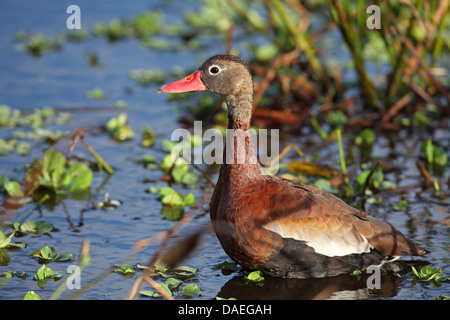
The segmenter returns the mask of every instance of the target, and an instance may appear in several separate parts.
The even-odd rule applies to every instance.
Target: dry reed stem
[[[300,54],[300,49],[296,49],[291,52],[280,54],[274,58],[264,71],[264,75],[261,81],[258,83],[253,102],[253,111],[254,111],[263,95],[266,90],[270,84],[275,78],[277,69],[283,64],[288,63],[288,64],[293,60],[297,59]]]
[[[134,300],[138,294],[140,286],[141,286],[142,282],[148,280],[149,274],[155,263],[167,245],[170,239],[180,228],[191,220],[193,216],[193,212],[191,211],[173,226],[169,231],[165,232],[164,236],[163,241],[159,246],[147,265],[147,268],[135,281],[126,298],[128,300]],[[146,242],[140,242],[139,246],[148,243]],[[162,236],[162,232],[158,235]]]
[[[168,295],[164,290],[163,291],[159,284],[154,281],[152,277],[148,275],[144,275],[143,278],[143,280],[152,286],[161,296],[167,300],[175,300],[172,296]]]
[[[393,35],[399,35],[402,41],[411,54],[415,57],[421,68],[423,68],[427,74],[428,78],[431,83],[446,99],[450,104],[450,97],[447,92],[438,81],[437,81],[432,72],[420,55],[420,52],[416,49],[412,43],[404,34],[400,32],[397,25],[393,24],[391,28]]]

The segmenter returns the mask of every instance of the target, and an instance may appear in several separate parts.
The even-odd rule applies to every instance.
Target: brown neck
[[[229,121],[224,152],[224,163],[222,166],[222,171],[227,171],[229,175],[232,172],[236,173],[238,178],[241,179],[246,177],[250,177],[253,179],[257,176],[262,175],[263,171],[261,166],[258,160],[256,151],[252,139],[250,128],[250,118],[246,121],[242,119],[236,119],[236,114],[228,113]]]
[[[241,129],[246,130],[250,129],[250,125],[253,108],[253,86],[251,82],[249,83],[244,83],[235,90],[231,94],[223,96],[223,97],[227,104],[228,108],[229,125],[229,129]]]

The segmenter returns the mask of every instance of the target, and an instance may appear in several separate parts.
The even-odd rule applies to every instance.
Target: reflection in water
[[[235,298],[239,300],[313,300],[340,299],[347,299],[356,300],[385,297],[392,297],[397,295],[399,284],[406,279],[395,275],[385,275],[381,277],[381,289],[368,289],[366,282],[368,276],[363,276],[359,278],[349,275],[343,275],[330,278],[306,279],[283,279],[266,277],[263,284],[259,283],[246,283],[241,276],[237,276],[229,280],[221,289],[217,296],[224,298]]]
[[[239,300],[325,300],[329,299],[350,300],[359,300],[388,297],[395,297],[398,293],[399,285],[404,281],[410,281],[397,274],[404,274],[410,271],[409,265],[412,265],[407,262],[399,273],[381,274],[380,289],[368,289],[367,280],[371,275],[363,272],[360,276],[344,275],[326,278],[304,279],[285,279],[269,277],[265,277],[264,282],[256,282],[246,281],[241,275],[233,277],[223,286],[217,296],[223,298],[235,298]],[[426,261],[416,261],[413,266],[423,265],[427,263]],[[368,283],[372,283],[371,278]]]

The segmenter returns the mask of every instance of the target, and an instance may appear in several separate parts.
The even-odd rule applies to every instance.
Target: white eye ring
[[[213,65],[211,66],[210,66],[208,70],[211,75],[218,75],[216,74],[220,73],[221,69],[218,65]]]

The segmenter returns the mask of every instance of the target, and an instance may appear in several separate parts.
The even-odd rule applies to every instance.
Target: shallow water
[[[123,110],[87,111],[96,107],[112,107],[117,100],[124,100],[132,106],[127,111],[130,124],[139,137],[140,128],[150,126],[160,135],[152,149],[140,148],[139,138],[120,144],[111,140],[107,134],[88,134],[85,140],[117,170],[104,185],[104,176],[95,175],[90,198],[79,200],[68,199],[52,208],[44,206],[32,213],[28,220],[45,220],[58,228],[59,232],[51,232],[51,238],[45,236],[33,238],[28,235],[18,240],[28,243],[28,247],[8,252],[11,260],[7,266],[0,266],[0,272],[11,270],[25,271],[29,276],[24,280],[18,278],[0,279],[0,299],[22,299],[27,291],[34,290],[46,300],[62,281],[48,281],[43,291],[32,278],[40,265],[29,255],[46,245],[55,247],[60,252],[73,252],[77,261],[83,238],[90,241],[91,262],[82,272],[81,287],[129,255],[135,242],[169,229],[174,223],[160,215],[161,205],[155,195],[144,192],[151,184],[143,182],[161,177],[161,171],[145,169],[132,161],[150,153],[160,159],[165,155],[161,147],[162,139],[169,139],[172,131],[180,126],[177,120],[180,112],[162,95],[157,95],[155,86],[143,88],[128,77],[129,70],[152,67],[171,68],[174,64],[188,68],[202,62],[197,53],[175,52],[161,53],[142,49],[133,39],[110,44],[100,38],[81,43],[65,43],[61,51],[47,53],[36,59],[18,49],[13,37],[18,30],[54,35],[65,31],[67,1],[32,1],[1,1],[0,8],[0,71],[0,103],[23,110],[31,110],[48,106],[58,109],[71,108],[76,120],[63,129],[83,128],[87,130],[98,127]],[[195,211],[193,220],[180,231],[179,238],[202,226],[205,230],[201,244],[182,264],[200,269],[193,280],[201,289],[200,299],[212,299],[216,297],[244,299],[432,299],[439,295],[449,295],[450,289],[448,282],[437,288],[422,284],[412,285],[411,278],[384,277],[381,290],[368,290],[364,279],[358,280],[350,276],[313,280],[266,279],[263,286],[246,282],[239,273],[224,274],[213,267],[228,259],[214,234],[208,231],[209,213],[201,208]],[[449,191],[445,184],[448,174],[444,176],[440,180],[447,197],[440,200],[433,198],[430,191],[416,195],[417,189],[400,196],[409,200],[409,210],[396,212],[391,207],[401,199],[399,195],[386,196],[380,205],[367,205],[366,210],[376,217],[390,222],[420,245],[431,251],[425,258],[431,265],[443,268],[444,274],[449,275]],[[100,2],[78,1],[82,14],[82,27],[91,28],[97,21],[106,22],[118,17],[133,17],[142,10],[160,8],[166,9],[172,19],[179,19],[182,9],[166,2],[149,5],[149,1],[111,2],[106,6]],[[391,179],[401,181],[401,186],[417,183],[418,176],[414,156],[421,137],[419,133],[412,141],[409,137],[394,144],[387,139],[378,139],[371,157],[379,159],[390,159],[390,164],[402,168],[401,174],[392,174]],[[136,277],[126,279],[121,275],[110,272],[108,277],[100,281],[91,289],[80,295],[78,299],[123,299],[129,291]],[[11,179],[21,177],[22,166],[40,157],[47,144],[37,144],[26,158],[15,154],[0,158],[0,175],[5,174]],[[307,142],[317,146],[319,157],[336,165],[339,159],[336,145],[327,145],[322,148],[315,132],[301,133],[301,139],[293,138],[289,141],[301,145]],[[89,203],[102,200],[106,192],[113,199],[122,200],[123,204],[114,211],[92,210],[83,211]],[[148,262],[157,248],[158,242],[140,252],[131,264]],[[86,97],[86,92],[98,86],[108,93],[108,99],[96,101]],[[92,69],[87,62],[87,52],[98,52],[100,66]],[[74,261],[64,262],[52,262],[49,266],[58,273],[64,272]],[[204,208],[211,190],[194,189],[197,200],[204,196]],[[69,141],[63,138],[55,147],[65,152]],[[79,144],[73,153],[89,157],[87,151]],[[33,204],[26,204],[16,213],[16,217],[33,208]],[[223,43],[218,43],[215,48],[200,54],[206,56],[223,48]],[[444,140],[449,138],[449,133],[443,129],[438,132]],[[11,131],[0,129],[0,138],[5,138]],[[66,290],[61,298],[69,297],[73,292]],[[163,181],[152,185],[164,186]]]

